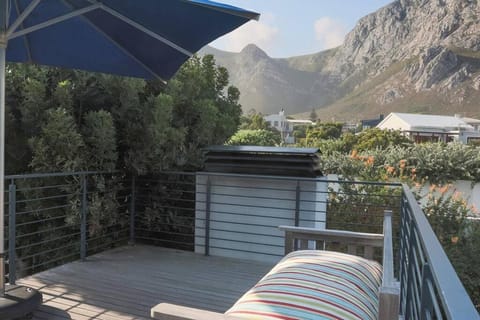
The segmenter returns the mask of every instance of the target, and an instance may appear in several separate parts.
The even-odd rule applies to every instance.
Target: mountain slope
[[[346,37],[344,44],[337,48],[315,54],[284,59],[269,58],[262,50],[251,44],[239,53],[228,53],[209,48],[218,61],[230,71],[232,83],[239,87],[242,94],[241,101],[245,111],[252,108],[265,113],[273,113],[284,107],[288,114],[303,112],[309,113],[314,106],[321,117],[350,120],[368,117],[392,111],[419,112],[450,114],[462,112],[470,116],[480,117],[479,99],[480,94],[480,4],[475,0],[398,0],[361,19],[356,26]]]
[[[319,72],[306,70],[291,66],[291,61],[284,59],[275,59],[271,58],[257,46],[250,44],[239,53],[228,53],[209,47],[203,49],[200,54],[213,54],[218,64],[226,67],[229,71],[231,82],[241,90],[241,103],[245,111],[252,109],[265,113],[275,113],[284,108],[289,112],[309,109],[332,102],[336,99],[329,82],[328,78]]]

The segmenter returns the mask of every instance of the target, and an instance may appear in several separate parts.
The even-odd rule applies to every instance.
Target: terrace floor
[[[26,285],[40,290],[43,295],[43,304],[34,314],[33,319],[46,319],[50,320],[71,319],[88,320],[93,319],[112,320],[149,319],[150,308],[161,302],[167,302],[222,312],[226,311],[238,298],[252,286],[270,269],[272,265],[234,259],[204,256],[188,252],[143,245],[118,248],[89,257],[85,262],[74,262],[19,280],[18,284]]]

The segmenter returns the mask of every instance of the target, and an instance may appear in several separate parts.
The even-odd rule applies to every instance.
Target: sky
[[[266,52],[270,57],[288,57],[314,53],[338,46],[342,43],[345,36],[355,25],[360,18],[394,1],[392,0],[218,0],[221,2],[257,12],[261,14],[260,21],[252,21],[232,32],[215,41],[211,45],[219,49],[227,51],[238,52],[249,43],[254,43]]]

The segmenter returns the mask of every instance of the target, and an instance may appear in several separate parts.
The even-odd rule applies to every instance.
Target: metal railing
[[[6,211],[8,253],[8,279],[11,284],[15,284],[17,277],[21,277],[51,268],[78,259],[84,260],[87,256],[125,243],[130,239],[128,218],[129,212],[127,208],[131,198],[130,185],[124,176],[114,173],[87,172],[11,175],[5,178],[9,186],[6,197],[8,209]]]
[[[174,172],[152,177],[127,177],[118,173],[79,172],[75,173],[15,175],[7,177],[6,207],[9,283],[15,283],[16,278],[51,268],[117,246],[134,241],[210,254],[253,258],[266,257],[274,260],[283,256],[283,235],[278,229],[278,225],[311,226],[364,232],[381,233],[384,210],[393,210],[394,251],[396,256],[395,269],[401,283],[401,302],[400,313],[406,319],[480,319],[476,311],[425,216],[408,187],[397,184],[374,183],[301,178],[223,174]]]
[[[350,230],[363,232],[382,233],[384,209],[393,210],[395,214],[395,222],[398,226],[401,200],[401,185],[395,184],[354,182],[324,179],[233,174],[225,174],[204,172],[197,174],[195,236],[195,250],[200,253],[272,261],[276,261],[284,255],[284,235],[277,227],[281,225]]]
[[[400,242],[400,276],[401,292],[400,313],[407,319],[480,319],[479,315],[470,299],[426,217],[409,188],[404,185],[401,215]]]
[[[134,224],[135,236],[136,241],[165,247],[193,251],[194,247],[195,196],[195,173],[179,172],[172,172],[159,175],[146,177],[139,177],[135,179],[135,217]]]

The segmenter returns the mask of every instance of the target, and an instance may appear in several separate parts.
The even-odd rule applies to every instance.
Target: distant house
[[[278,114],[274,114],[270,115],[264,117],[265,121],[269,123],[271,127],[272,127],[279,131],[281,135],[283,141],[288,144],[292,144],[296,142],[293,134],[294,126],[299,125],[314,125],[315,123],[310,120],[287,119],[283,108]]]
[[[378,117],[380,118],[373,119],[361,120],[361,123],[362,129],[367,129],[376,127],[383,119],[384,121],[384,115],[382,114]]]
[[[359,124],[356,122],[344,122],[342,128],[342,132],[356,132]]]
[[[480,131],[480,120],[478,119],[470,118],[466,117],[462,117],[460,118],[468,124],[472,126],[476,131]],[[459,116],[457,115],[456,115],[457,117]]]
[[[271,127],[272,127],[279,131],[283,142],[291,144],[296,143],[293,134],[293,125],[290,125],[286,117],[283,108],[278,114],[274,114],[270,115],[264,117],[265,121],[269,123]]]
[[[476,130],[475,127],[465,121],[463,117],[457,116],[426,115],[422,114],[395,113],[391,113],[381,122],[377,126],[377,128],[391,130],[398,130],[415,142],[417,143],[428,142],[445,142],[458,141],[462,143],[476,143],[480,142],[480,131]],[[469,119],[469,121],[476,120],[477,119]]]
[[[314,122],[310,120],[291,119],[287,119],[290,125],[294,126],[299,125],[308,126],[315,125],[315,122]]]

